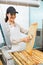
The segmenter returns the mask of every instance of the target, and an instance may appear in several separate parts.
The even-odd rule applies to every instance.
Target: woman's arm
[[[23,42],[23,40],[21,39],[17,40],[11,40],[11,43],[16,45],[21,42]]]
[[[21,42],[26,42],[24,43],[30,42],[30,40],[34,37],[30,36],[32,37],[29,36],[28,37],[22,38],[18,40],[11,40],[11,43],[16,45],[17,44]]]
[[[28,30],[24,29],[25,28],[20,27],[20,31],[23,33],[28,34]]]
[[[20,32],[27,34],[28,34],[28,30],[27,30],[23,28],[18,24],[17,25],[19,26],[20,30]]]

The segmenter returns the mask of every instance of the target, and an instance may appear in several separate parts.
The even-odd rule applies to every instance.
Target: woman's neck
[[[15,25],[15,24],[14,20],[13,22],[8,20],[8,23],[11,25]]]

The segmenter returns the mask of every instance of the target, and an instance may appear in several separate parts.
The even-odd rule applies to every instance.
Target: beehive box
[[[13,58],[18,64],[19,65],[32,65],[37,64],[35,65],[42,63],[43,63],[43,52],[39,51],[40,50],[33,49],[32,51],[32,55],[28,54],[30,53],[26,51],[16,52],[10,53],[10,54]]]

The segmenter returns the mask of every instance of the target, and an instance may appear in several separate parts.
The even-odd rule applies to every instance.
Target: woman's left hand
[[[22,39],[22,41],[27,43],[28,42],[30,41],[30,37],[26,37]]]

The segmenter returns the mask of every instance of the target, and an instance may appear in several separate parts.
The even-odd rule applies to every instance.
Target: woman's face
[[[15,22],[14,21],[16,17],[16,13],[14,14],[12,14],[8,13],[7,16],[8,16],[8,20],[11,22]]]

